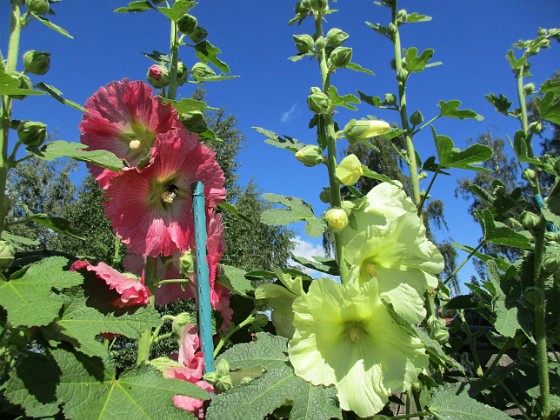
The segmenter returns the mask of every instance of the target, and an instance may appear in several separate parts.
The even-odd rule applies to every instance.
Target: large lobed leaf
[[[0,305],[7,311],[8,321],[13,327],[24,326],[28,327],[35,326],[43,326],[52,322],[59,314],[64,302],[61,296],[54,292],[82,284],[84,279],[79,273],[66,271],[63,269],[68,263],[68,259],[61,257],[51,257],[26,267],[12,275],[9,281],[0,280]]]
[[[474,170],[479,171],[490,171],[486,168],[478,166],[473,166],[473,164],[479,164],[489,159],[492,155],[492,149],[487,146],[480,144],[473,144],[462,151],[455,147],[453,141],[448,136],[437,135],[434,128],[432,126],[432,132],[436,145],[437,152],[439,160],[439,165],[442,167]]]

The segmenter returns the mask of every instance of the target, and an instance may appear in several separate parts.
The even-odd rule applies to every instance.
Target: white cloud
[[[288,110],[282,113],[281,117],[281,121],[282,123],[286,123],[293,118],[297,109],[297,103],[294,103]]]
[[[322,244],[314,244],[310,242],[303,240],[300,236],[296,236],[292,241],[295,245],[293,252],[294,256],[302,257],[307,259],[313,261],[313,257],[325,257],[325,253]],[[289,260],[289,265],[305,273],[314,278],[321,277],[329,277],[335,279],[337,279],[330,275],[314,270],[304,267],[300,264],[295,261]]]

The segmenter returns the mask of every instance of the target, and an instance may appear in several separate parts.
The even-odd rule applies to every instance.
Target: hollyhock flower
[[[86,101],[85,107],[87,111],[84,115],[79,127],[82,133],[80,137],[81,142],[89,146],[87,150],[109,150],[121,159],[124,159],[131,168],[144,165],[149,158],[157,134],[164,133],[180,125],[176,112],[171,105],[164,105],[159,98],[153,96],[153,91],[145,82],[124,80],[113,82],[101,88]],[[102,188],[106,188],[110,179],[118,174],[94,165],[88,165],[89,169],[99,182]]]
[[[359,283],[363,284],[371,280],[375,281],[381,296],[389,301],[397,312],[411,322],[416,323],[422,320],[425,315],[422,296],[426,290],[436,288],[438,284],[437,274],[443,270],[444,266],[443,258],[437,248],[425,236],[425,230],[418,216],[414,213],[406,213],[396,218],[386,225],[370,225],[362,232],[356,235],[345,246],[344,256],[350,267],[350,273]]]
[[[96,267],[86,261],[82,261],[78,260],[72,264],[71,270],[75,271],[79,271],[83,274],[92,273],[96,278],[105,282],[109,289],[114,291],[119,296],[112,302],[114,306],[121,307],[141,305],[148,305],[151,294],[149,290],[141,280],[130,275],[121,273],[101,261]]]
[[[369,282],[363,285],[353,281],[343,285],[329,279],[321,278],[312,282],[308,292],[297,298],[293,303],[295,335],[289,343],[289,358],[297,375],[315,385],[336,385],[340,408],[354,411],[359,417],[369,417],[380,411],[386,403],[390,394],[406,391],[416,379],[419,372],[428,367],[429,360],[422,342],[396,323],[379,297],[374,282]]]
[[[105,193],[108,200],[102,203],[116,233],[131,251],[150,256],[170,256],[177,252],[184,252],[193,239],[194,231],[192,204],[192,184],[196,181],[203,181],[206,207],[215,208],[219,202],[225,199],[224,175],[215,159],[215,152],[198,142],[198,137],[181,128],[158,136],[156,145],[159,154],[151,165],[143,169],[141,173],[134,171],[127,171],[112,179]]]

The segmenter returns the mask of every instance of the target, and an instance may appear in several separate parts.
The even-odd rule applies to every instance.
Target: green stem
[[[479,377],[483,375],[482,368],[478,354],[476,346],[476,339],[472,334],[470,330],[469,326],[465,319],[462,311],[460,311],[459,314],[460,319],[464,328],[464,332],[466,333],[469,347],[473,356],[474,361],[475,365],[475,372]]]
[[[503,382],[499,382],[498,385],[508,396],[509,398],[516,406],[521,412],[524,418],[528,420],[529,418],[526,413],[525,411],[525,407],[519,403],[519,402],[512,392],[509,389]]]
[[[438,165],[438,166],[429,184],[427,189],[423,195],[422,194],[421,200],[419,206],[420,209],[422,209],[426,199],[428,197],[432,187],[434,184],[436,178],[439,174],[441,170],[441,165]]]
[[[539,301],[534,306],[534,313],[535,333],[538,367],[539,386],[542,405],[542,417],[547,419],[550,414],[550,389],[548,369],[548,361],[546,331],[546,310],[545,301]],[[546,230],[546,219],[541,214],[535,235],[534,270],[535,287],[544,292],[546,279],[542,272],[542,265],[544,246],[544,237]]]
[[[462,268],[475,254],[485,243],[486,239],[484,237],[475,248],[471,250],[471,251],[466,258],[462,261],[460,265],[456,267],[453,271],[442,283],[447,284]]]
[[[175,100],[178,84],[177,78],[178,58],[178,52],[179,48],[178,41],[178,31],[177,24],[174,20],[171,23],[171,34],[170,47],[171,57],[169,73],[169,82],[167,96],[168,99]]]
[[[140,365],[144,362],[149,360],[150,353],[151,349],[152,339],[152,334],[151,330],[145,330],[141,335],[138,344],[137,360],[136,365]]]
[[[234,334],[242,328],[250,324],[254,321],[255,317],[254,316],[257,311],[258,310],[254,309],[245,320],[231,329],[221,338],[214,351],[214,357],[217,357],[220,351],[232,335]]]
[[[430,413],[427,411],[419,411],[421,412],[412,413],[398,416],[392,417],[390,418],[393,420],[403,420],[405,419],[416,418],[424,416],[428,416]]]
[[[153,339],[153,343],[156,343],[162,340],[169,338],[173,336],[173,333],[168,333],[160,335]]]
[[[408,121],[406,97],[406,83],[407,77],[404,76],[404,71],[401,53],[401,44],[399,31],[397,23],[397,0],[395,0],[391,3],[392,15],[392,20],[395,30],[393,37],[395,62],[395,66],[397,77],[399,101],[399,111],[401,119],[401,124],[404,131],[405,129],[405,136],[406,146],[408,154],[407,163],[409,167],[411,185],[413,194],[413,200],[417,207],[419,216],[423,210],[420,206],[421,201],[418,171],[416,159],[416,154]]]

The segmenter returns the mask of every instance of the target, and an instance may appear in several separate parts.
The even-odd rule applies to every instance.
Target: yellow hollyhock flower
[[[368,282],[363,285],[356,281],[343,285],[329,279],[322,278],[313,281],[307,293],[297,298],[293,304],[295,334],[289,345],[289,358],[297,375],[315,385],[336,386],[341,409],[351,410],[361,417],[369,417],[380,411],[386,403],[390,394],[406,391],[417,378],[419,372],[428,367],[428,357],[422,342],[396,323],[380,299],[374,282]]]

